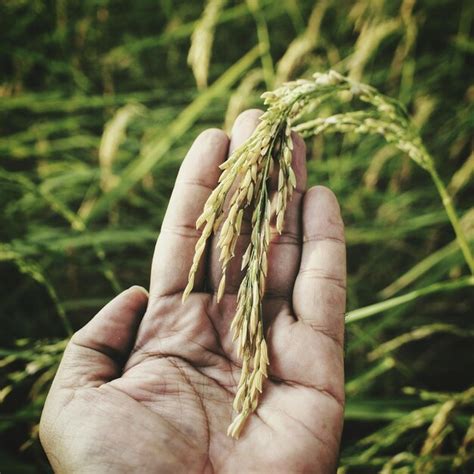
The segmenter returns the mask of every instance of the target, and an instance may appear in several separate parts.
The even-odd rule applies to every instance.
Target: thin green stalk
[[[400,400],[372,399],[366,398],[362,399],[358,398],[348,397],[346,403],[344,416],[345,420],[370,421],[393,421],[407,415],[420,407],[421,403],[419,401],[407,400]]]
[[[356,377],[346,382],[345,387],[345,391],[347,396],[354,396],[363,389],[365,390],[369,387],[371,382],[381,375],[394,368],[396,364],[395,359],[389,356],[385,358],[379,363]]]
[[[372,361],[393,352],[408,343],[430,337],[431,335],[441,333],[454,335],[460,337],[474,337],[474,331],[470,331],[451,324],[441,323],[435,323],[417,327],[410,331],[400,335],[390,340],[378,345],[374,350],[368,354],[368,360]]]
[[[53,286],[49,282],[46,278],[43,278],[43,284],[45,287],[56,308],[59,317],[61,321],[66,332],[67,336],[72,336],[73,332],[72,326],[63,307],[60,302],[56,292]]]
[[[87,228],[82,218],[74,213],[65,205],[57,199],[50,193],[38,186],[38,190],[40,194],[51,206],[55,210],[61,215],[70,223],[72,228],[77,231],[82,233],[86,231]],[[116,293],[120,293],[123,289],[113,271],[111,265],[107,262],[105,251],[101,244],[97,242],[93,242],[93,247],[96,254],[102,264],[102,271],[105,277],[109,282],[112,288]]]
[[[0,172],[1,176],[22,186],[34,193],[40,196],[50,205],[52,209],[64,218],[68,222],[74,230],[83,233],[87,228],[80,216],[77,215],[51,193],[41,186],[37,186],[30,180],[22,176],[18,177],[14,175]],[[98,257],[102,264],[102,272],[111,285],[113,290],[117,293],[121,292],[122,288],[111,267],[106,258],[105,252],[101,244],[93,241],[92,245]],[[66,317],[63,310],[58,305],[58,311],[62,320]],[[54,292],[53,287],[48,282],[47,290],[51,294],[51,289]],[[68,320],[65,326],[67,331],[72,330]],[[54,299],[58,300],[54,293]]]
[[[434,167],[430,167],[428,170],[431,176],[441,198],[444,207],[455,233],[459,245],[472,275],[474,275],[474,259],[466,237],[452,202],[452,200],[443,182]]]
[[[460,254],[459,244],[455,238],[454,240],[442,248],[432,253],[411,268],[378,293],[378,296],[382,299],[390,298],[400,291],[416,281],[429,272],[432,277],[433,268],[445,259]]]
[[[230,88],[241,76],[244,72],[248,70],[259,56],[259,47],[254,47],[232,66],[204,92],[197,97],[190,105],[186,107],[172,123],[161,132],[159,137],[147,147],[144,153],[122,171],[119,183],[109,191],[105,193],[98,199],[88,215],[84,219],[86,225],[93,220],[101,216],[105,213],[148,173],[152,170],[156,163],[163,158],[175,142],[191,127],[213,99],[220,96]]]
[[[347,324],[367,318],[387,310],[434,293],[447,292],[467,287],[474,286],[474,276],[470,276],[457,279],[452,281],[436,283],[412,292],[361,308],[348,312],[345,319]]]
[[[257,30],[258,44],[260,51],[263,72],[267,90],[271,90],[273,88],[274,84],[275,75],[273,62],[270,51],[270,40],[266,20],[260,9],[260,0],[247,0],[247,3],[251,11],[255,21]]]
[[[128,55],[137,55],[149,49],[167,45],[174,41],[189,37],[196,27],[199,20],[195,20],[166,30],[160,35],[155,35],[133,40],[113,48],[106,53],[104,57],[106,62],[112,62],[117,58],[119,59]],[[229,8],[223,11],[218,20],[217,25],[227,24],[246,16],[250,13],[248,6],[243,3],[233,7]],[[261,5],[266,9],[265,13],[267,18],[271,18],[283,15],[281,8],[275,8],[275,4],[270,0],[262,0]]]
[[[72,327],[64,309],[61,304],[54,288],[47,277],[44,274],[41,267],[38,263],[25,260],[22,256],[18,256],[15,260],[15,263],[20,272],[28,275],[45,288],[53,303],[67,335],[70,337],[73,333]]]

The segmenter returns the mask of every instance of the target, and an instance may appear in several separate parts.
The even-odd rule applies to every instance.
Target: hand
[[[53,468],[58,472],[68,472],[219,473],[326,473],[335,472],[343,420],[343,336],[345,300],[345,244],[339,206],[332,192],[321,186],[306,191],[305,143],[296,135],[293,164],[297,178],[297,189],[287,211],[283,235],[274,234],[269,252],[269,271],[264,308],[270,362],[269,373],[257,411],[252,415],[237,442],[225,435],[232,418],[232,402],[240,375],[240,365],[229,329],[235,310],[235,295],[241,276],[239,271],[241,252],[245,247],[244,236],[228,274],[226,294],[218,305],[214,293],[220,274],[217,253],[211,241],[196,279],[194,291],[183,305],[181,299],[199,233],[195,229],[195,222],[219,176],[218,166],[232,150],[246,139],[256,125],[260,111],[244,112],[237,120],[230,139],[220,130],[207,130],[198,137],[182,164],[156,246],[151,273],[150,296],[141,288],[133,287],[117,296],[70,340],[47,400],[40,424],[40,437]]]

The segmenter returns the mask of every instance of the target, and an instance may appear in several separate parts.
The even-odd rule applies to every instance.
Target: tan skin
[[[288,210],[283,235],[274,234],[269,252],[269,274],[264,305],[264,316],[271,364],[258,409],[249,420],[238,441],[225,436],[233,415],[231,406],[240,373],[240,363],[228,329],[235,310],[235,293],[241,278],[237,262],[229,269],[226,295],[218,304],[214,292],[219,280],[219,265],[215,242],[210,242],[197,276],[195,290],[183,305],[181,299],[198,234],[193,226],[219,176],[218,166],[232,150],[247,138],[258,122],[259,111],[249,110],[236,120],[230,139],[220,130],[208,130],[198,137],[182,164],[154,254],[149,293],[139,287],[133,287],[119,295],[102,309],[88,324],[74,335],[69,343],[45,405],[40,426],[40,439],[55,471],[73,473],[169,473],[335,473],[343,420],[343,336],[345,301],[345,250],[343,225],[337,200],[327,188],[317,187],[306,190],[305,151],[303,140],[296,136],[293,163],[297,177],[297,190]],[[249,236],[244,234],[238,246],[237,261]]]

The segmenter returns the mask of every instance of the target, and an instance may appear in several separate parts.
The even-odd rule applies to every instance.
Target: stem
[[[86,225],[80,215],[73,212],[64,204],[55,198],[53,194],[38,187],[39,188],[34,187],[33,189],[38,191],[45,201],[49,203],[53,209],[71,224],[72,229],[82,233],[86,231],[87,229]],[[100,243],[93,243],[93,247],[96,255],[102,264],[102,272],[104,276],[109,282],[113,290],[117,293],[121,292],[122,288],[117,278],[114,273],[112,268],[107,261],[105,251]]]
[[[117,185],[101,195],[97,200],[87,215],[82,218],[87,226],[91,222],[101,217],[116,203],[122,198],[146,175],[151,172],[154,166],[165,157],[170,149],[197,120],[215,98],[220,97],[228,91],[253,64],[259,56],[259,47],[254,47],[239,60],[222,74],[207,90],[202,93],[177,116],[174,121],[165,128],[155,140],[151,140],[137,159],[133,160],[122,172],[120,180]]]
[[[259,0],[247,0],[247,3],[256,23],[258,42],[261,58],[262,67],[267,90],[271,90],[274,85],[274,66],[270,51],[270,40],[266,20],[260,9],[260,4]]]
[[[68,318],[64,309],[60,303],[56,292],[52,286],[48,281],[45,285],[46,289],[56,308],[59,317],[62,323],[66,333],[68,337],[72,337],[74,330],[73,332],[72,326]]]
[[[474,275],[474,259],[466,237],[452,202],[452,200],[443,182],[439,176],[434,166],[430,166],[428,170],[433,180],[442,201],[444,207],[455,233],[459,245],[472,275]]]
[[[420,289],[377,303],[348,312],[345,319],[347,324],[364,319],[390,309],[428,295],[435,293],[455,290],[467,287],[474,286],[474,276],[470,276],[457,279],[452,281],[436,283]]]

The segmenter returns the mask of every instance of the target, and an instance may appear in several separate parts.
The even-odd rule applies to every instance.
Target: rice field
[[[418,166],[404,149],[386,141],[383,134],[361,134],[349,129],[307,136],[309,184],[328,185],[340,199],[348,244],[348,312],[346,318],[346,409],[339,473],[383,473],[472,472],[474,468],[474,370],[473,277],[474,227],[474,103],[473,36],[474,4],[467,0],[337,1],[210,0],[206,2],[66,0],[46,1],[9,0],[0,4],[0,210],[0,472],[51,472],[38,440],[37,426],[44,399],[68,337],[118,292],[136,283],[147,287],[152,253],[179,165],[196,134],[209,127],[229,128],[240,111],[253,107],[266,108],[260,94],[290,81],[333,69],[353,81],[369,84],[398,103],[436,170],[435,175]],[[331,101],[317,115],[321,120],[341,111]]]

